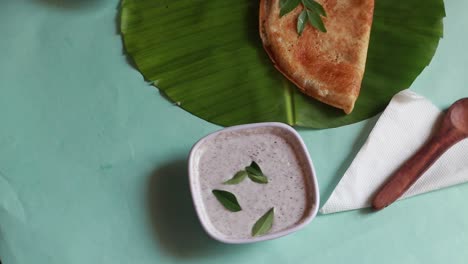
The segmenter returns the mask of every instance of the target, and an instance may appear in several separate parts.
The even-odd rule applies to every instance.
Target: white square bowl
[[[206,233],[214,239],[225,243],[234,244],[239,244],[257,242],[281,237],[296,231],[304,227],[311,222],[318,212],[319,202],[320,204],[318,185],[313,164],[306,147],[300,135],[291,127],[282,123],[270,122],[268,123],[259,123],[235,126],[223,129],[213,133],[199,140],[193,147],[190,153],[189,162],[189,180],[194,206],[200,221]],[[270,129],[281,132],[286,142],[294,146],[295,156],[301,159],[301,165],[304,176],[308,178],[305,184],[309,186],[303,186],[313,201],[308,203],[308,208],[304,208],[305,214],[300,221],[284,230],[263,235],[258,237],[240,238],[232,237],[217,231],[216,227],[212,223],[205,207],[202,197],[202,191],[200,185],[200,178],[204,176],[199,174],[199,163],[202,155],[209,142],[213,142],[214,139],[223,134],[232,135],[234,131],[237,137],[242,137],[242,132],[255,130],[256,129]]]

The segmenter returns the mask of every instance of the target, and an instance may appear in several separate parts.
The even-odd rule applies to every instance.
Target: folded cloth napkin
[[[405,90],[395,95],[390,103],[379,119],[368,138],[328,200],[319,212],[324,214],[369,207],[374,194],[391,175],[428,140],[442,112],[425,98],[409,90]],[[430,167],[404,195],[401,199],[468,181],[468,140],[465,139],[452,147]]]

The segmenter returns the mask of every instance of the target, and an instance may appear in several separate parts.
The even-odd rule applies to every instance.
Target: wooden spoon
[[[374,209],[379,210],[384,208],[392,203],[402,196],[417,180],[437,159],[451,147],[458,142],[468,137],[468,98],[464,98],[454,103],[448,110],[443,118],[441,126],[432,138],[417,152],[408,160],[390,177],[389,181],[384,184],[374,197],[372,204]]]

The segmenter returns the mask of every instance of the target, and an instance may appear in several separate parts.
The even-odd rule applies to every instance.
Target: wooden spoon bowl
[[[466,134],[468,134],[468,98],[465,98],[460,100],[453,104],[453,105],[449,110],[449,112],[451,108],[450,118],[452,123],[457,129]]]
[[[468,137],[468,98],[464,98],[454,103],[448,110],[443,118],[442,123],[439,129],[431,139],[396,171],[377,193],[373,200],[372,205],[374,209],[379,210],[384,208],[392,203],[402,196],[417,180],[441,155],[458,142]]]

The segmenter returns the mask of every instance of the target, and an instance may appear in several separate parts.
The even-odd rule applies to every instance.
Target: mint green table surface
[[[192,208],[187,182],[186,160],[189,149],[197,139],[220,128],[195,117],[168,102],[127,62],[116,26],[118,0],[1,0],[0,5],[0,256],[4,264],[35,264],[200,263],[464,263],[468,263],[468,185],[461,185],[402,201],[377,214],[358,211],[320,216],[304,229],[285,238],[249,245],[224,245],[209,239],[202,230]],[[441,107],[446,107],[458,98],[468,95],[468,36],[467,1],[446,0],[447,12],[445,36],[432,63],[415,82],[412,89],[428,97]],[[375,118],[369,121],[341,128],[321,131],[301,130],[317,170],[323,205],[375,122]]]

